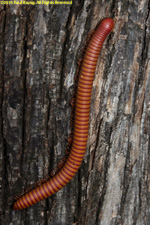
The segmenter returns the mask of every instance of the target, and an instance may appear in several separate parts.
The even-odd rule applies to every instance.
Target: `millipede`
[[[54,194],[64,187],[74,176],[77,172],[82,162],[86,148],[87,144],[88,137],[89,123],[90,109],[90,105],[92,90],[93,82],[97,63],[101,48],[103,43],[113,28],[114,23],[111,18],[105,18],[98,26],[89,41],[86,48],[80,67],[76,93],[75,100],[73,101],[74,107],[73,128],[73,132],[72,139],[69,139],[69,145],[70,151],[66,150],[67,152],[67,157],[60,162],[58,170],[52,176],[47,179],[43,179],[40,184],[36,186],[31,190],[30,189],[21,196],[18,195],[18,197],[13,206],[13,210],[20,210],[28,207]]]

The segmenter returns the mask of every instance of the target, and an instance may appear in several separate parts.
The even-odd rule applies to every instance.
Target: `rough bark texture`
[[[102,0],[93,1],[83,0],[74,0],[72,6],[64,5],[8,6],[0,5],[0,148],[0,223],[10,225],[32,224],[49,225],[74,225],[150,225],[150,220],[150,115],[150,15],[150,0],[110,0],[106,1]],[[106,41],[97,66],[97,70],[93,88],[90,123],[89,138],[86,155],[79,171],[69,184],[55,195],[25,210],[19,211],[12,211],[13,197],[38,179],[45,177],[48,173],[64,154],[66,147],[66,138],[69,133],[71,107],[69,103],[73,94],[74,76],[77,66],[76,62],[88,34],[107,14],[116,20],[115,29]]]

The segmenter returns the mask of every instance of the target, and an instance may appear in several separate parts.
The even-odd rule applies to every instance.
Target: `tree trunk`
[[[38,225],[122,225],[150,225],[150,156],[149,152],[150,140],[150,52],[150,2],[146,0],[128,0],[122,1],[114,0],[102,1],[75,0],[72,5],[0,5],[0,148],[0,224],[5,225],[21,224]],[[115,28],[105,43],[98,62],[93,88],[91,107],[89,136],[86,154],[78,172],[68,185],[51,197],[21,211],[13,211],[11,206],[14,202],[13,197],[38,180],[44,178],[57,163],[65,153],[67,141],[70,131],[70,118],[71,110],[70,101],[73,95],[74,87],[74,78],[77,67],[77,60],[80,56],[80,51],[86,43],[86,37],[106,15],[115,19]]]

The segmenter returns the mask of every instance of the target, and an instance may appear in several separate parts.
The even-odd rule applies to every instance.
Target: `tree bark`
[[[150,154],[149,150],[150,144],[150,61],[150,0],[128,0],[122,1],[114,0],[102,1],[75,0],[72,5],[0,5],[0,148],[0,223],[10,225],[16,224],[65,225],[150,225]],[[77,67],[77,60],[80,56],[80,51],[85,44],[86,38],[92,29],[107,16],[115,19],[115,28],[105,43],[102,50],[97,67],[93,88],[91,107],[89,136],[86,154],[80,169],[76,175],[69,184],[53,196],[22,211],[13,211],[11,206],[14,202],[13,197],[38,180],[44,178],[57,163],[65,153],[67,141],[70,131],[70,118],[71,110],[70,101],[73,95],[74,87],[74,78]]]

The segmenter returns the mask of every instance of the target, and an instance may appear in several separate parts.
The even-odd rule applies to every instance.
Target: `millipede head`
[[[112,30],[114,26],[114,22],[113,19],[109,18],[105,18],[101,23],[98,28],[99,30],[99,27],[105,27],[103,28],[107,29],[108,33]]]

